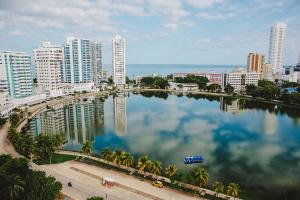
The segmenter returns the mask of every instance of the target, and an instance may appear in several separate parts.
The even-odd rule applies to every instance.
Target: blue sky
[[[284,22],[288,25],[285,44],[284,59],[284,64],[295,64],[298,60],[300,48],[300,0],[294,0],[172,0],[46,0],[28,0],[24,1],[18,0],[0,0],[0,50],[24,51],[32,55],[32,49],[40,45],[43,40],[48,40],[57,44],[63,44],[67,36],[76,36],[101,41],[103,45],[103,58],[105,64],[111,64],[111,40],[115,33],[121,33],[126,40],[126,63],[164,64],[228,64],[245,65],[248,52],[258,52],[265,53],[268,57],[269,34],[271,25],[277,22]]]

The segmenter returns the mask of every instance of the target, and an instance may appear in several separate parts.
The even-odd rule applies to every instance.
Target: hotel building
[[[125,56],[125,39],[124,39],[119,35],[118,34],[113,38],[112,43],[112,75],[113,81],[116,86],[120,86],[123,87],[126,83],[125,79],[126,75]]]
[[[284,46],[285,34],[287,26],[285,23],[275,23],[271,28],[270,34],[269,53],[269,62],[271,65],[273,75],[274,74],[276,74],[281,75],[283,67],[283,50]]]
[[[83,39],[71,37],[67,37],[67,39],[64,48],[64,57],[63,78],[63,82],[70,83],[93,83],[96,85],[101,82],[102,60],[101,44],[92,41],[88,39]]]
[[[33,95],[33,82],[31,62],[31,57],[23,52],[0,51],[0,91],[2,90],[7,91],[10,97],[14,99],[15,98],[21,98]]]
[[[46,93],[49,96],[61,96],[62,94],[63,68],[63,47],[57,46],[58,45],[53,45],[48,41],[44,41],[40,47],[33,50],[34,59],[36,71],[36,75],[38,87],[42,93]]]

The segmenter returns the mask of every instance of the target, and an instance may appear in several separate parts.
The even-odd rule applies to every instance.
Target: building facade
[[[106,82],[110,81],[109,80],[109,74],[108,70],[103,70],[102,73],[102,80]]]
[[[284,46],[285,34],[287,26],[285,23],[275,23],[271,28],[270,34],[269,53],[269,62],[271,65],[273,75],[274,74],[279,74],[281,75],[283,67],[283,50]]]
[[[64,48],[64,57],[63,78],[63,82],[70,83],[92,83],[93,81],[96,86],[101,80],[102,62],[102,57],[101,44],[92,41],[88,39],[83,39],[71,37],[67,37],[67,39]]]
[[[58,45],[53,45],[48,41],[44,41],[40,47],[33,50],[34,59],[36,71],[37,84],[40,89],[42,93],[45,93],[51,96],[58,96],[62,95],[62,91],[63,69],[63,47],[57,46]]]
[[[112,43],[112,75],[113,81],[116,86],[124,86],[126,83],[125,77],[126,77],[125,55],[125,39],[124,39],[119,35],[117,35],[113,38]]]
[[[31,61],[31,57],[23,52],[0,51],[0,86],[0,90],[7,90],[9,95],[13,98],[21,98],[33,95],[33,81]]]
[[[221,84],[223,91],[227,84],[229,84],[234,87],[234,91],[237,92],[244,91],[246,85],[255,84],[253,85],[258,85],[259,75],[258,73],[254,72],[231,72],[229,73],[223,73],[222,76],[222,86]]]

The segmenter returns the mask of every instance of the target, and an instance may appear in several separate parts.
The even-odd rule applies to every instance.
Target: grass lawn
[[[75,160],[76,158],[76,156],[70,155],[57,154],[53,154],[51,164],[54,164],[60,163],[72,160]],[[48,164],[50,164],[50,162],[49,161],[41,160],[34,160],[35,163],[39,165]]]

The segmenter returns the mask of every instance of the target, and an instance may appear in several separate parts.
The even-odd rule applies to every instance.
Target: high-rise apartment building
[[[113,81],[116,86],[123,86],[126,84],[125,79],[126,74],[125,57],[125,41],[121,36],[117,34],[113,39],[112,42],[112,75]]]
[[[37,83],[42,92],[50,95],[51,96],[57,96],[62,95],[62,91],[63,69],[63,47],[57,46],[58,45],[53,45],[48,41],[44,41],[40,47],[33,50],[34,59],[36,72]]]
[[[33,82],[31,62],[31,57],[23,52],[0,51],[0,90],[6,90],[11,98],[20,98],[30,96],[33,94]]]
[[[90,83],[94,82],[96,86],[99,82],[99,78],[101,82],[102,60],[101,43],[95,43],[88,39],[83,39],[71,37],[67,37],[64,49],[64,58],[63,77],[63,81],[67,83]]]
[[[271,28],[270,36],[269,53],[269,63],[271,64],[272,72],[273,74],[277,74],[281,75],[283,66],[283,50],[284,46],[285,34],[287,26],[285,23],[275,23]]]
[[[247,71],[250,72],[255,72],[260,73],[262,68],[262,65],[266,64],[265,63],[265,55],[257,53],[249,53],[247,61]]]

